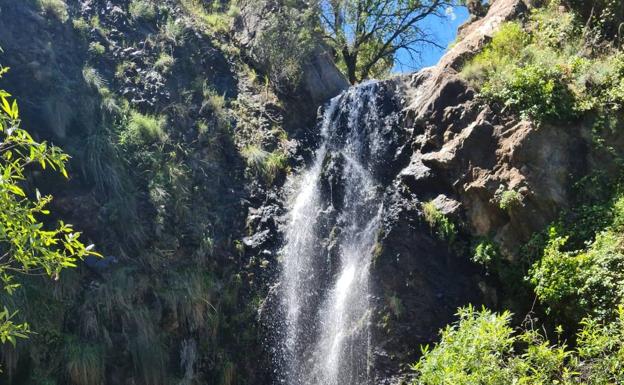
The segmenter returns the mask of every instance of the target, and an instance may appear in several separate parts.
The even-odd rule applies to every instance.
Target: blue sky
[[[449,17],[445,18],[441,18],[432,16],[425,18],[420,26],[422,28],[433,36],[434,40],[438,42],[441,46],[446,47],[455,40],[458,27],[468,19],[469,15],[466,7],[452,7],[452,13],[449,9]],[[418,69],[436,64],[445,51],[445,49],[440,49],[433,46],[422,47],[422,52],[420,60],[413,62],[404,50],[398,51],[395,66],[392,71],[396,73],[408,72],[412,72]]]

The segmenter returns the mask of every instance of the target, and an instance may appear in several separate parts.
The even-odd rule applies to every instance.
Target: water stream
[[[281,380],[285,385],[363,385],[371,383],[370,367],[371,347],[370,335],[371,301],[369,270],[380,222],[382,206],[381,193],[373,175],[380,144],[379,135],[382,121],[376,99],[377,83],[367,83],[352,88],[329,102],[320,123],[321,143],[310,166],[295,178],[290,196],[288,218],[284,231],[285,241],[281,251],[282,260],[280,300],[282,315],[279,347]]]

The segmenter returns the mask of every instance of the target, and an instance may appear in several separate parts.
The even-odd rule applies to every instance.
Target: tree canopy
[[[457,2],[452,0],[318,0],[318,9],[325,39],[334,51],[337,63],[343,70],[352,84],[387,73],[394,65],[396,53],[404,49],[415,62],[424,45],[440,46],[427,30],[423,29],[421,22],[428,16],[444,17],[446,9]]]

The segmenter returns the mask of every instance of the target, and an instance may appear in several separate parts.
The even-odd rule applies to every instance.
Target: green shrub
[[[227,128],[229,123],[228,119],[227,103],[226,98],[224,94],[220,94],[206,83],[204,81],[202,88],[203,97],[204,99],[202,103],[202,109],[209,108],[212,112],[214,117],[216,121],[217,126],[222,129]]]
[[[549,232],[549,240],[547,245],[539,262],[537,262],[529,272],[531,282],[535,287],[535,293],[542,302],[556,308],[560,303],[566,306],[572,303],[570,300],[576,296],[583,283],[582,270],[586,268],[589,263],[585,254],[568,253],[560,250],[567,243],[567,238],[559,236],[554,226]],[[575,313],[579,311],[578,304],[571,311]]]
[[[105,53],[106,49],[100,42],[91,42],[89,45],[89,52],[90,52],[97,55],[102,55]]]
[[[624,301],[624,235],[621,230],[623,201],[618,198],[613,207],[614,215],[612,225],[607,229],[597,233],[594,240],[583,250],[575,251],[563,251],[569,237],[563,237],[552,227],[549,241],[541,259],[533,265],[529,273],[530,280],[539,299],[560,316],[577,321],[586,314],[608,319],[617,305]]]
[[[477,243],[473,250],[472,261],[476,263],[486,267],[496,260],[498,259],[498,254],[499,252],[497,246],[491,241],[486,239],[481,241]]]
[[[596,38],[587,14],[580,19],[574,12],[563,11],[558,1],[550,1],[548,5],[534,10],[524,25],[517,22],[504,23],[484,50],[465,64],[461,75],[480,91],[480,95],[487,101],[498,103],[510,111],[539,122],[564,123],[587,115],[595,119],[595,143],[602,144],[601,134],[609,132],[622,123],[619,113],[624,105],[624,55],[618,47],[603,40],[602,35]],[[623,12],[622,6],[600,1],[592,11],[600,12],[614,7]]]
[[[506,190],[501,193],[499,199],[499,207],[503,210],[508,210],[522,205],[523,197],[520,193],[514,190]]]
[[[104,26],[102,24],[100,20],[99,15],[93,15],[89,21],[89,23],[93,29],[103,36],[107,36],[108,35],[110,31]]]
[[[170,55],[166,53],[162,52],[154,64],[154,68],[164,73],[169,73],[175,63],[175,59]]]
[[[569,12],[562,12],[554,1],[549,6],[535,10],[524,26],[518,22],[504,23],[484,50],[465,65],[461,73],[472,85],[479,89],[480,95],[488,101],[500,104],[510,111],[539,122],[565,123],[578,118],[580,113],[576,100],[583,96],[576,93],[574,85],[582,73],[579,66],[582,61],[578,55],[583,45],[579,24],[575,17]]]
[[[580,361],[578,372],[582,373],[583,379],[588,385],[621,384],[624,377],[624,307],[620,306],[613,312],[616,314],[615,321],[605,324],[595,319],[584,319],[581,323],[582,328],[577,335],[577,346],[576,350]]]
[[[177,18],[172,16],[169,16],[164,24],[161,28],[160,33],[163,38],[170,41],[175,45],[179,45],[184,36],[185,30],[185,26],[183,22]]]
[[[215,2],[212,6],[207,7],[199,0],[181,0],[181,4],[186,12],[191,18],[195,24],[213,34],[224,34],[228,33],[231,27],[232,19],[222,8],[219,3]]]
[[[457,230],[455,224],[448,219],[436,206],[434,202],[430,201],[423,204],[422,207],[424,218],[431,228],[434,229],[439,238],[450,243],[453,243],[457,235]]]
[[[104,80],[97,71],[97,70],[89,66],[85,66],[82,72],[85,83],[97,91],[101,98],[101,108],[109,113],[115,114],[121,112],[121,108],[118,104],[116,96],[108,87]]]
[[[81,161],[85,176],[93,182],[99,194],[111,197],[122,197],[128,193],[127,185],[130,183],[129,179],[123,171],[122,163],[118,149],[113,142],[111,133],[102,126],[88,136],[84,143],[84,149]]]
[[[129,12],[132,18],[136,20],[140,19],[147,20],[151,20],[155,19],[157,11],[155,5],[149,0],[132,0],[129,5]]]
[[[272,183],[279,174],[288,170],[288,156],[279,150],[272,152],[268,152],[257,146],[253,145],[247,145],[241,152],[241,153],[249,168],[253,170],[255,174],[263,176],[268,183]]]
[[[67,6],[64,0],[36,0],[37,4],[42,11],[47,15],[51,15],[57,18],[64,23],[69,19],[69,16]]]
[[[107,86],[104,80],[95,68],[87,66],[85,66],[82,71],[83,78],[86,84],[96,90],[100,93],[100,89],[101,90]]]
[[[504,23],[493,37],[491,42],[477,55],[464,66],[461,73],[463,77],[469,81],[474,86],[479,87],[487,83],[490,77],[507,72],[510,68],[519,63],[522,59],[522,53],[524,49],[530,42],[530,35],[524,31],[522,24],[515,22]]]
[[[268,28],[263,29],[257,38],[257,49],[255,53],[260,64],[266,72],[274,86],[283,90],[295,89],[300,83],[304,63],[309,59],[315,46],[314,36],[310,32],[308,14],[290,6],[285,6],[280,8],[279,12],[271,12],[268,16]]]
[[[120,141],[122,144],[135,145],[148,145],[157,142],[163,142],[166,138],[166,134],[164,129],[166,121],[165,116],[159,116],[145,115],[135,111],[131,111],[127,126],[120,135]]]
[[[261,170],[265,161],[268,157],[269,153],[258,146],[253,145],[249,145],[242,149],[241,153],[246,162],[248,166],[256,170]]]
[[[563,3],[571,7],[577,12],[583,20],[587,20],[587,24],[597,32],[608,38],[621,38],[621,26],[624,21],[624,5],[621,1],[611,0],[597,0],[593,1],[577,0],[564,0]]]
[[[87,33],[90,27],[88,22],[83,18],[76,18],[72,20],[72,24],[75,30],[79,32],[81,35],[85,36]]]
[[[566,74],[559,68],[547,68],[536,64],[512,69],[511,76],[500,84],[487,84],[482,88],[481,93],[485,98],[502,103],[513,111],[521,113],[525,117],[539,121],[560,122],[567,122],[577,117],[574,110],[575,100],[567,85]]]
[[[423,355],[419,362],[413,366],[417,376],[412,385],[473,385],[530,384],[593,385],[620,384],[624,374],[624,310],[620,307],[615,322],[605,324],[593,319],[585,319],[578,334],[576,349],[570,349],[563,343],[552,344],[541,332],[530,330],[515,331],[510,325],[511,313],[496,314],[484,309],[480,311],[468,306],[458,311],[459,320],[441,331],[441,341],[432,348],[428,347],[423,348]]]
[[[136,68],[136,63],[126,60],[120,63],[116,66],[115,75],[115,77],[121,80],[127,80],[126,76],[128,71],[133,70]]]
[[[265,176],[271,184],[279,174],[286,171],[288,168],[288,159],[287,155],[282,152],[278,150],[273,152],[268,155],[264,163],[263,169],[264,169]]]
[[[511,314],[507,312],[498,315],[485,310],[478,312],[471,307],[458,310],[459,319],[455,324],[448,326],[442,331],[440,341],[433,349],[423,348],[423,357],[413,368],[418,374],[418,379],[412,384],[425,385],[496,385],[512,383],[506,360],[512,353],[515,340],[513,336],[513,329],[509,325]]]

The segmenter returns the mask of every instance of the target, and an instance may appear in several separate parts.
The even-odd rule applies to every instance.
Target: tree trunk
[[[347,71],[347,76],[349,81],[352,85],[358,82],[356,74],[357,62],[357,54],[351,54],[348,48],[346,47],[342,49],[342,54],[345,64]]]

